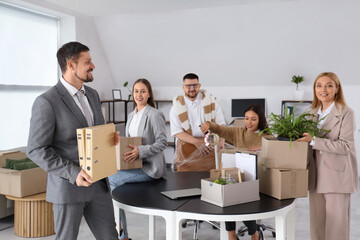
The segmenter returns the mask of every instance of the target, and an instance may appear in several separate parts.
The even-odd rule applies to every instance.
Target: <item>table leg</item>
[[[286,224],[287,230],[286,228],[287,236],[287,240],[294,240],[295,238],[295,208],[293,208],[287,213],[286,218]]]
[[[153,215],[149,215],[149,240],[155,240],[155,231],[156,227],[155,224],[156,224],[155,220],[155,216]]]
[[[279,216],[276,216],[275,219],[276,236],[276,239],[279,240],[285,240],[285,233],[286,227],[285,216],[281,216],[283,215]]]
[[[223,221],[221,221],[220,224],[220,240],[228,240],[228,236],[225,226],[225,222]]]
[[[116,226],[117,231],[119,234],[120,219],[120,215],[119,211],[120,213],[120,208],[118,208],[114,203],[113,205],[114,211],[114,215]]]
[[[176,240],[181,239],[181,232],[179,235],[179,229],[180,225],[181,224],[177,223],[176,215],[175,211],[171,211],[166,214],[166,217],[164,214],[163,216],[166,222],[166,240]]]

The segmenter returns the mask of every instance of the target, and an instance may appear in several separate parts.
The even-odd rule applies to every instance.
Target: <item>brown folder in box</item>
[[[129,147],[129,144],[133,145],[138,146],[142,145],[142,141],[141,137],[120,137],[120,146],[118,151],[117,149],[117,170],[124,170],[142,168],[142,159],[137,159],[130,163],[123,160],[126,156],[123,154],[132,150],[133,149]]]

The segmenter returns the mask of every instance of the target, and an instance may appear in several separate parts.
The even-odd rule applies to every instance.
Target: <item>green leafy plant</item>
[[[292,82],[296,84],[296,90],[298,90],[298,84],[304,81],[304,77],[302,76],[298,76],[294,75],[292,78],[291,82]]]
[[[132,92],[128,85],[128,81],[126,81],[123,85],[124,87],[128,89],[129,93],[128,98],[128,100],[131,100],[132,94]]]
[[[292,141],[302,137],[304,133],[309,133],[313,137],[320,137],[324,133],[330,132],[330,130],[320,129],[317,126],[319,122],[325,118],[319,119],[318,121],[314,121],[315,115],[305,112],[299,115],[294,114],[296,106],[295,106],[292,112],[285,111],[285,116],[273,114],[272,112],[268,118],[269,120],[266,128],[258,134],[266,133],[270,134],[275,135],[279,138],[286,138],[290,140],[290,148]]]

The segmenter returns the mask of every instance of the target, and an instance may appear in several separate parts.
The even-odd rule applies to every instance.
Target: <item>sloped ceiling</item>
[[[149,79],[154,86],[179,86],[183,75],[189,72],[198,73],[204,86],[293,86],[290,80],[293,75],[305,75],[305,84],[311,84],[316,76],[322,71],[332,71],[338,74],[344,84],[358,84],[356,69],[359,63],[360,49],[360,36],[354,27],[360,25],[360,17],[357,11],[360,7],[360,3],[350,0],[313,1],[309,0],[102,0],[44,0],[52,4],[68,10],[92,17],[113,76],[120,86],[126,81],[132,81],[144,77]]]
[[[45,1],[85,15],[90,16],[100,16],[113,15],[123,13],[133,13],[150,12],[171,11],[185,9],[191,9],[207,7],[217,7],[244,4],[252,4],[258,2],[262,2],[291,1],[289,0],[45,0]]]

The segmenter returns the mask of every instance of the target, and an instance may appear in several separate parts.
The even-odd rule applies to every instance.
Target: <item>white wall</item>
[[[360,35],[356,28],[360,23],[360,17],[358,13],[360,2],[352,1],[320,1],[294,0],[296,1],[259,2],[230,6],[211,8],[201,8],[186,10],[112,15],[93,18],[114,77],[120,86],[124,81],[132,81],[140,77],[147,77],[157,86],[177,86],[183,75],[189,72],[195,72],[211,86],[261,86],[266,85],[291,86],[291,75],[304,75],[307,82],[311,82],[318,73],[325,71],[335,71],[345,84],[357,84],[357,69],[360,53]]]
[[[198,73],[203,86],[217,97],[225,115],[227,123],[231,122],[230,111],[230,98],[250,98],[265,97],[267,102],[267,113],[273,112],[280,113],[281,100],[291,100],[295,85],[289,81],[292,75],[305,75],[305,81],[300,87],[306,91],[305,99],[312,100],[312,83],[316,76],[322,71],[332,71],[338,74],[344,86],[345,97],[350,107],[355,110],[357,118],[357,126],[360,126],[360,103],[358,95],[360,88],[357,71],[360,53],[360,33],[355,28],[360,24],[359,1],[278,1],[269,3],[265,2],[235,6],[161,12],[113,15],[93,18],[115,82],[114,88],[120,88],[125,81],[134,82],[137,78],[146,77],[152,82],[157,99],[172,99],[176,93],[181,93],[180,85],[184,74],[191,72]],[[128,91],[123,88],[123,95]]]

